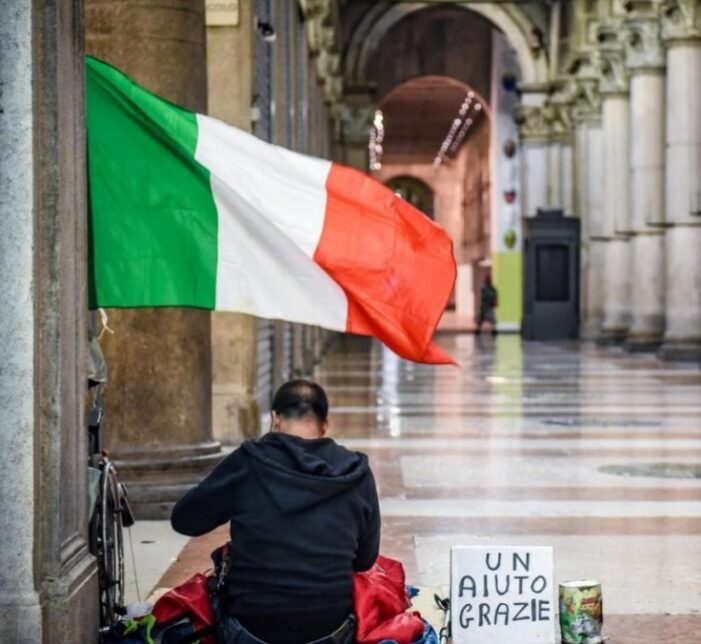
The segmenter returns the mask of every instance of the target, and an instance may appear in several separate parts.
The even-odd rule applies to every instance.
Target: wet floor
[[[356,338],[340,343],[319,369],[318,378],[331,395],[334,436],[347,445],[368,453],[379,485],[383,517],[383,552],[404,562],[411,582],[423,585],[448,585],[451,545],[553,545],[557,580],[595,578],[603,583],[606,631],[615,643],[701,642],[701,404],[701,373],[697,366],[670,365],[649,357],[581,343],[524,343],[516,336],[451,335],[440,341],[460,362],[461,368],[419,366],[403,362],[381,347]]]

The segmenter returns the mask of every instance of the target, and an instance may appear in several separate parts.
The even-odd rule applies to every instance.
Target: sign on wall
[[[205,20],[207,26],[238,26],[239,22],[239,0],[206,0],[206,9]]]
[[[519,547],[472,546],[468,547],[453,547],[451,551],[451,618],[452,638],[453,644],[555,644],[555,621],[557,617],[553,576],[553,552],[551,547]]]

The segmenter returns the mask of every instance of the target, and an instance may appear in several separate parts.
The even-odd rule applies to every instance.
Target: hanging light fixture
[[[384,125],[384,119],[382,111],[378,109],[375,112],[372,124],[369,131],[369,138],[368,145],[370,170],[374,171],[382,169],[382,161],[384,134],[385,134]]]
[[[471,89],[466,95],[458,110],[458,116],[454,119],[446,136],[442,143],[432,164],[437,167],[443,164],[449,155],[454,155],[458,151],[468,132],[482,112],[482,105],[477,99],[474,92]]]

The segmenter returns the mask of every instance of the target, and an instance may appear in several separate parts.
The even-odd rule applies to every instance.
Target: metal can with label
[[[603,642],[601,634],[603,622],[601,583],[593,580],[575,580],[559,584],[559,617],[561,632],[561,639],[563,644],[599,644]]]

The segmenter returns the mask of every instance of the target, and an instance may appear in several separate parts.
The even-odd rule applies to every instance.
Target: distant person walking
[[[498,294],[497,290],[493,285],[490,274],[486,274],[483,284],[480,290],[480,304],[479,315],[476,332],[477,334],[481,333],[482,326],[485,321],[490,323],[493,335],[497,335],[497,322],[495,310],[498,306]]]

